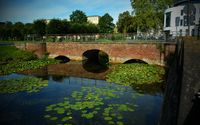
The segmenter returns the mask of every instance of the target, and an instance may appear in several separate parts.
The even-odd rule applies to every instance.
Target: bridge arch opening
[[[108,54],[100,50],[96,49],[91,49],[93,50],[88,50],[83,53],[82,55],[83,61],[82,60],[83,68],[86,70],[90,72],[98,73],[103,72],[105,72],[108,68],[109,61],[109,57]]]
[[[61,55],[58,56],[53,59],[59,60],[61,64],[62,63],[66,63],[70,61],[70,59],[68,57]]]
[[[126,61],[122,64],[124,64],[137,63],[148,64],[148,63],[142,60],[138,59],[131,59]]]

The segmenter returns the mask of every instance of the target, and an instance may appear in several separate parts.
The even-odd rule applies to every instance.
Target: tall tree
[[[135,16],[136,16],[138,29],[141,31],[147,31],[153,29],[158,29],[163,27],[164,16],[164,12],[167,7],[172,5],[173,1],[174,0],[131,0],[131,4],[134,10]]]
[[[0,39],[3,40],[8,40],[12,38],[12,32],[13,26],[12,22],[0,22]]]
[[[24,38],[24,24],[21,22],[16,22],[13,26],[12,32],[12,36],[14,39],[15,40],[23,40]]]
[[[62,33],[63,25],[62,21],[58,19],[52,19],[47,26],[46,30],[47,28],[46,32],[47,31],[48,34],[61,34]]]
[[[98,26],[99,26],[99,29],[101,33],[112,33],[114,29],[115,24],[114,26],[113,22],[113,18],[107,13],[105,15],[100,18]]]
[[[62,20],[62,34],[65,34],[69,33],[70,26],[70,22],[66,20]]]
[[[94,24],[90,23],[89,23],[86,25],[87,29],[87,33],[98,33],[99,31],[98,26]]]
[[[26,23],[24,26],[24,34],[29,35],[34,33],[33,28],[33,24],[31,23]]]
[[[118,32],[125,33],[131,32],[135,32],[137,30],[136,21],[134,17],[130,15],[131,14],[127,11],[124,12],[119,14],[117,25]]]
[[[37,36],[41,38],[43,36],[46,34],[46,21],[42,19],[40,20],[38,20],[34,21],[33,26],[34,32]]]
[[[87,18],[86,14],[82,11],[80,10],[76,10],[75,12],[74,10],[70,16],[70,21],[74,23],[86,23],[87,22]]]

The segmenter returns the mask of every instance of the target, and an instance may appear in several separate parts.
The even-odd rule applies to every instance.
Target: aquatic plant
[[[122,64],[115,66],[113,70],[106,76],[106,81],[123,85],[127,86],[134,85],[141,85],[146,84],[159,83],[163,82],[163,77],[165,73],[165,71],[163,67],[161,67],[153,65],[143,64],[138,63],[134,63],[132,64]]]
[[[4,65],[0,65],[0,74],[5,74],[14,73],[22,71],[31,69],[35,69],[43,67],[50,64],[54,64],[58,63],[58,61],[51,59],[38,59],[40,60],[35,60],[27,61],[17,62],[11,63]]]
[[[32,60],[37,59],[37,56],[31,52],[26,51],[22,50],[19,49],[13,46],[0,46],[0,62],[8,63],[12,62],[21,61],[28,61]]]
[[[9,93],[26,92],[30,93],[34,92],[38,92],[44,87],[48,86],[48,81],[46,80],[42,80],[41,78],[31,77],[24,77],[22,78],[18,78],[6,80],[0,80],[0,93]]]
[[[50,105],[46,107],[45,112],[46,110],[46,114],[44,117],[54,122],[54,119],[56,123],[57,124],[74,124],[73,122],[80,119],[77,119],[77,113],[79,114],[79,118],[87,120],[96,119],[94,118],[100,117],[102,122],[103,121],[108,124],[119,125],[123,125],[123,112],[133,112],[136,106],[137,105],[131,105],[130,103],[122,104],[109,103],[109,100],[115,98],[121,98],[119,97],[123,95],[119,93],[121,93],[125,91],[125,89],[120,87],[114,87],[110,88],[110,87],[103,86],[103,87],[96,88],[98,87],[82,87],[81,91],[73,91],[70,98],[66,97],[65,97],[62,102]],[[59,119],[55,119],[55,118],[55,117]]]

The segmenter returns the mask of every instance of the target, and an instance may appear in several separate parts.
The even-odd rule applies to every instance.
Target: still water
[[[0,85],[0,124],[3,125],[113,125],[154,125],[158,124],[163,98],[162,90],[157,89],[141,91],[135,88],[118,85],[114,83],[109,83],[105,81],[105,76],[111,69],[102,70],[101,72],[91,72],[80,63],[68,63],[66,64],[61,64],[53,65],[37,70],[32,70],[21,73],[12,74],[0,76],[1,81],[5,80],[18,79],[18,83],[20,78],[36,78],[47,82],[42,85],[36,90],[30,90],[34,88],[34,84],[32,87],[22,84],[22,85],[11,83],[13,86],[5,85]],[[29,89],[17,92],[18,88],[28,87]],[[144,88],[148,90],[152,88]],[[16,92],[11,90],[16,89]]]

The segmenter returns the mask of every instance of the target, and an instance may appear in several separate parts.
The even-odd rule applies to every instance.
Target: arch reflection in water
[[[67,76],[61,75],[52,75],[52,80],[57,82],[62,83],[65,78],[67,78]]]
[[[89,72],[97,73],[106,72],[104,71],[108,70],[109,58],[108,54],[100,50],[99,50],[93,49],[95,50],[88,50],[84,52],[82,56],[83,58],[82,64],[84,69]]]

